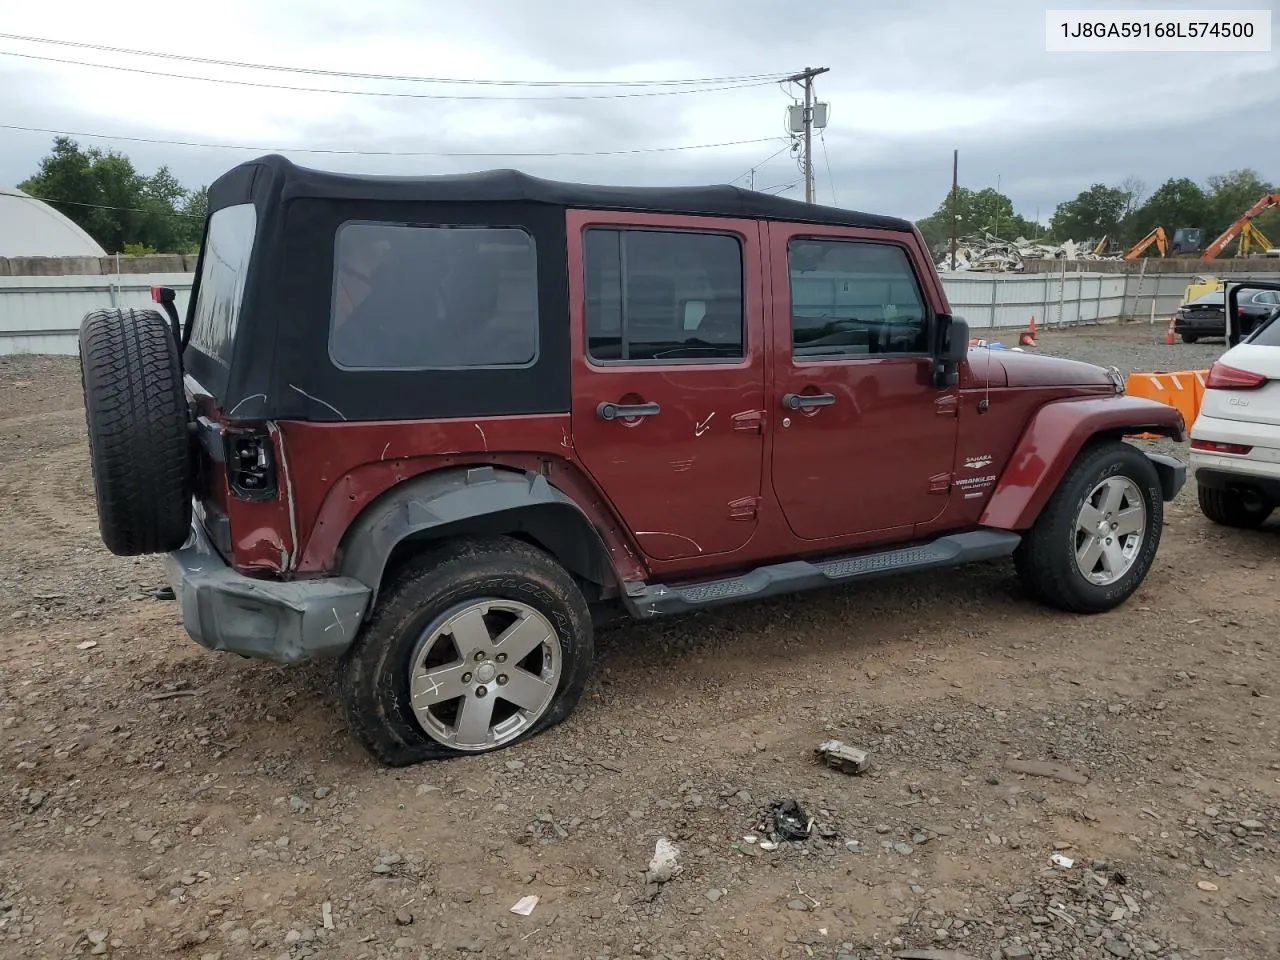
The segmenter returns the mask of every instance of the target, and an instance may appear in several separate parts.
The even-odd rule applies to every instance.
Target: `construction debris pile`
[[[1090,245],[1068,240],[1060,244],[1046,244],[1020,237],[1013,241],[1007,241],[985,232],[980,235],[958,238],[955,265],[955,271],[1006,272],[1018,272],[1024,270],[1024,260],[1062,259],[1070,261],[1085,260],[1090,261],[1123,259],[1118,255],[1102,255],[1093,253]],[[950,252],[948,248],[935,262],[939,270],[948,271],[952,269]]]

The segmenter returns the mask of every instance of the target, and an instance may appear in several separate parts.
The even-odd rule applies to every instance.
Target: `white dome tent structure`
[[[103,257],[108,254],[87,232],[52,206],[17,189],[0,186],[0,257]]]

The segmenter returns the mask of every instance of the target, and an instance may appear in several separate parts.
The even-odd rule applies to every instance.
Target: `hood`
[[[1094,386],[1112,388],[1114,383],[1107,369],[1094,364],[1057,357],[1009,351],[992,351],[992,359],[1003,368],[1007,387]]]

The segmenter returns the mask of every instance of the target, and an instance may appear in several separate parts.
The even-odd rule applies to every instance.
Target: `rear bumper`
[[[193,520],[191,533],[185,546],[165,557],[166,574],[181,606],[184,627],[193,640],[206,648],[289,665],[313,658],[340,656],[355,639],[371,594],[367,585],[350,578],[327,578],[288,582],[253,579],[231,569],[213,548],[198,520]]]
[[[1225,320],[1222,316],[1212,317],[1197,317],[1191,318],[1180,316],[1174,316],[1174,331],[1179,334],[1186,333],[1210,336],[1215,334],[1221,337],[1225,332]]]
[[[1207,463],[1196,465],[1194,476],[1197,486],[1215,490],[1251,490],[1263,496],[1273,504],[1280,504],[1280,471],[1264,472],[1247,472],[1235,470],[1235,464],[1228,464],[1224,467],[1213,463]],[[1211,458],[1217,461],[1224,458]]]

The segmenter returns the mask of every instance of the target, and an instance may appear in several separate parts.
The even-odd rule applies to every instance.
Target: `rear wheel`
[[[1016,569],[1028,593],[1049,606],[1076,613],[1100,613],[1122,605],[1144,580],[1158,550],[1163,524],[1163,495],[1156,469],[1138,449],[1120,441],[1105,441],[1086,448],[1072,465],[1015,554]]]
[[[79,342],[82,384],[91,466],[101,537],[112,554],[128,556],[168,552],[180,548],[187,539],[191,518],[192,474],[187,415],[179,357],[170,326],[160,314],[152,310],[108,309],[89,312],[81,323]]]
[[[1236,489],[1214,489],[1197,484],[1197,495],[1200,508],[1205,517],[1214,523],[1235,528],[1256,529],[1266,521],[1273,511],[1275,505],[1259,494],[1252,494]]]
[[[521,541],[499,537],[450,542],[413,560],[400,571],[382,593],[374,613],[343,661],[341,690],[349,726],[356,739],[380,762],[393,766],[500,749],[541,732],[565,719],[579,700],[593,663],[593,634],[588,606],[570,575],[545,553]]]
[[[1199,339],[1197,335],[1186,333],[1184,333],[1180,336],[1184,343],[1191,344],[1196,343]]]

